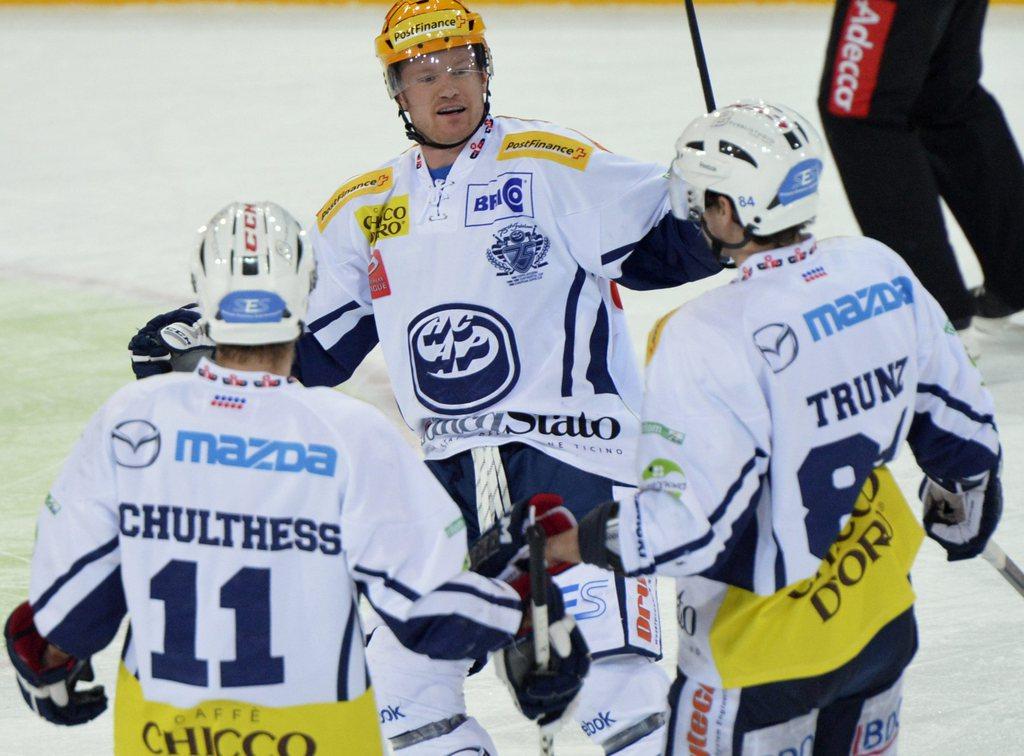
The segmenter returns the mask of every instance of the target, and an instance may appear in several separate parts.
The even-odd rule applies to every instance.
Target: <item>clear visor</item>
[[[489,73],[484,54],[478,53],[479,45],[467,45],[459,47],[427,53],[392,65],[387,69],[387,81],[389,93],[393,97],[403,92],[416,89],[428,89],[446,81],[456,82],[481,81],[483,77]]]

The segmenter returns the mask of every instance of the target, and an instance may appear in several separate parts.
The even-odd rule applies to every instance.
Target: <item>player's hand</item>
[[[590,656],[583,637],[571,616],[566,615],[560,589],[548,579],[548,628],[551,652],[548,668],[544,670],[537,669],[532,629],[528,627],[512,644],[494,653],[493,658],[498,676],[503,680],[512,694],[518,708],[526,717],[537,722],[543,731],[555,731],[563,718],[571,715],[572,709],[590,665]],[[521,582],[528,590],[529,580]],[[520,589],[520,580],[513,585]]]
[[[926,532],[947,551],[947,560],[953,561],[971,558],[981,553],[996,528],[1002,512],[1002,490],[997,468],[991,471],[962,481],[938,481],[925,477],[921,484],[920,497],[924,505],[923,520]]]
[[[470,569],[483,575],[511,582],[527,569],[528,552],[525,532],[531,521],[531,515],[549,537],[575,528],[577,523],[572,513],[564,506],[562,497],[555,494],[541,493],[517,502],[489,528],[483,532],[470,550]]]
[[[27,601],[15,609],[7,620],[4,631],[7,649],[16,673],[20,691],[28,706],[41,717],[55,724],[74,725],[85,723],[100,715],[107,708],[107,698],[101,685],[85,690],[76,690],[77,680],[92,681],[94,677],[89,660],[79,660],[58,651],[40,635],[34,624],[34,613]]]
[[[138,379],[174,371],[191,371],[202,357],[212,355],[214,344],[197,325],[201,315],[195,303],[157,316],[140,329],[129,343],[133,371]]]

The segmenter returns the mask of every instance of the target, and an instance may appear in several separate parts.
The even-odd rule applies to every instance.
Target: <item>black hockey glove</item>
[[[532,628],[528,629],[510,645],[492,654],[497,673],[505,683],[514,697],[517,707],[526,717],[537,722],[542,731],[554,731],[564,717],[569,716],[590,666],[589,652],[583,637],[571,616],[566,615],[561,590],[548,578],[548,630],[551,652],[548,668],[544,670],[537,669]],[[528,592],[529,580],[524,574],[512,584],[518,590],[524,589]],[[524,596],[524,605],[529,605],[528,597]]]
[[[1002,491],[998,466],[993,470],[968,479],[957,481],[938,481],[925,477],[922,482],[919,494],[923,504],[923,521],[926,533],[946,550],[948,561],[968,559],[980,554],[995,530],[1002,512]]]
[[[100,715],[107,707],[107,699],[102,685],[85,690],[75,690],[78,680],[93,681],[94,675],[89,660],[79,660],[71,656],[62,664],[47,668],[43,667],[43,654],[49,643],[39,633],[34,624],[34,613],[27,601],[15,609],[7,620],[4,631],[7,649],[16,673],[20,691],[27,705],[42,718],[59,725],[76,725],[85,723]]]
[[[194,303],[167,313],[156,316],[140,329],[129,343],[133,371],[138,379],[174,371],[188,372],[194,369],[200,358],[212,356],[214,344],[196,324],[202,316]]]
[[[541,493],[514,503],[508,513],[501,516],[493,525],[483,532],[470,549],[470,570],[486,576],[512,582],[527,569],[528,553],[525,533],[530,521],[531,514],[549,537],[575,528],[577,523],[572,513],[564,506],[562,497],[555,494]]]

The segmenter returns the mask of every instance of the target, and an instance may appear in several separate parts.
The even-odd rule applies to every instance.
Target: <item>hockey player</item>
[[[676,754],[810,754],[882,753],[897,741],[902,673],[917,647],[909,571],[923,535],[887,466],[906,439],[926,476],[922,487],[925,531],[946,549],[951,560],[977,556],[995,528],[1001,511],[1000,450],[989,395],[940,307],[895,252],[862,236],[816,240],[804,230],[816,213],[821,157],[818,137],[805,119],[787,108],[744,101],[694,120],[679,139],[674,170],[688,183],[691,207],[712,242],[733,257],[739,268],[732,284],[705,294],[665,317],[651,333],[639,459],[639,494],[600,506],[582,520],[577,530],[549,538],[549,557],[612,567],[628,575],[656,573],[678,577],[679,673],[670,696],[672,714],[667,751]],[[473,557],[488,573],[503,560],[486,550],[498,540],[485,534]],[[523,516],[516,510],[501,523],[511,536],[509,523]]]
[[[464,571],[465,527],[457,508],[388,422],[371,407],[326,389],[307,389],[288,376],[315,274],[313,252],[295,220],[276,204],[231,204],[205,226],[191,265],[205,332],[216,344],[215,362],[203,358],[194,371],[151,378],[120,389],[93,417],[54,485],[39,516],[29,599],[8,618],[4,633],[23,697],[37,714],[57,724],[77,724],[96,717],[107,705],[102,689],[76,690],[77,679],[90,679],[88,657],[111,642],[126,612],[131,622],[118,676],[115,740],[116,753],[191,753],[371,754],[383,752],[378,716],[366,668],[357,596],[365,596],[398,639],[414,651],[442,659],[473,659],[511,643],[523,619],[519,594],[507,584]],[[522,709],[533,716],[558,716],[578,690],[588,664],[585,645],[552,589],[554,670],[539,676],[528,662],[508,669]],[[518,661],[532,648],[528,636],[509,652]]]
[[[665,167],[640,163],[612,154],[579,133],[552,124],[491,115],[489,87],[493,69],[482,18],[456,0],[399,0],[390,9],[375,45],[388,88],[414,147],[392,161],[345,182],[319,211],[312,236],[322,275],[311,300],[309,331],[298,344],[297,374],[305,384],[335,385],[346,380],[379,339],[400,411],[420,438],[430,468],[461,507],[472,539],[493,513],[538,490],[565,494],[577,516],[635,483],[634,458],[642,387],[614,282],[641,289],[675,285],[707,276],[720,268],[695,226],[671,216]],[[667,678],[652,661],[661,655],[661,639],[653,584],[584,566],[556,576],[596,659],[575,715],[585,733],[609,752],[656,753],[662,739]],[[408,654],[385,628],[372,634],[368,655],[391,746],[406,753],[448,753],[460,747],[494,747],[476,721],[467,721],[461,689],[468,664],[441,663]],[[400,708],[400,720],[385,714]]]

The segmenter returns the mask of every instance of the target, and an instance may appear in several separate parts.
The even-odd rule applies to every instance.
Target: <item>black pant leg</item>
[[[1009,305],[1024,308],[1024,278],[1018,268],[1024,257],[1024,164],[999,104],[979,83],[982,68],[981,49],[982,32],[988,0],[960,0],[932,62],[932,68],[912,117],[927,151],[940,193],[963,230],[982,266],[986,287]]]
[[[852,209],[863,233],[888,245],[901,255],[954,322],[968,321],[974,309],[947,236],[939,199],[939,186],[934,173],[929,152],[911,121],[915,106],[928,78],[932,56],[945,37],[945,28],[955,10],[956,0],[901,0],[869,0],[867,8],[879,18],[875,22],[860,3],[840,0],[836,6],[819,95],[819,108],[824,130]],[[852,106],[848,90],[855,84]],[[884,35],[885,18],[890,22]],[[856,83],[849,77],[856,71]]]

